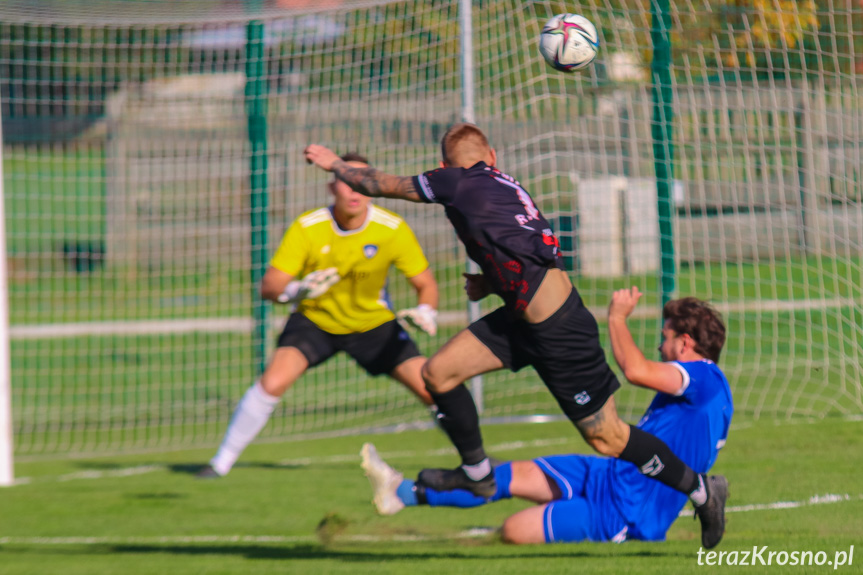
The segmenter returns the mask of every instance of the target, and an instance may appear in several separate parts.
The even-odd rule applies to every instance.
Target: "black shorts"
[[[305,356],[309,363],[309,367],[313,367],[325,361],[340,351],[344,351],[371,375],[388,374],[404,361],[421,355],[417,347],[408,334],[394,319],[366,332],[345,334],[331,334],[322,330],[313,322],[300,313],[293,313],[288,319],[284,329],[278,340],[278,347],[295,347]]]
[[[594,317],[583,304],[577,292],[574,288],[568,299],[555,313],[540,323],[532,324],[520,319],[514,319],[506,308],[499,308],[470,325],[468,329],[508,368],[515,372],[528,365],[532,365],[570,420],[576,422],[598,411],[621,385],[608,364],[604,351],[600,345],[598,325]]]

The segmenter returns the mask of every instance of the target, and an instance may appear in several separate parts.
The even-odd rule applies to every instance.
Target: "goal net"
[[[638,344],[649,353],[658,346],[662,297],[692,295],[708,299],[725,315],[730,335],[720,364],[730,378],[739,418],[814,418],[863,412],[863,271],[862,113],[859,71],[863,71],[863,9],[855,2],[724,1],[584,0],[577,8],[599,28],[602,46],[594,66],[572,75],[545,66],[536,47],[542,23],[568,6],[558,1],[473,0],[472,67],[464,68],[459,4],[454,1],[278,1],[267,3],[147,0],[31,3],[6,1],[0,25],[0,94],[7,229],[14,441],[18,456],[215,444],[239,399],[258,374],[284,322],[286,309],[259,302],[255,284],[290,222],[304,211],[328,204],[325,175],[303,163],[302,148],[310,142],[364,154],[381,170],[409,176],[437,166],[440,137],[448,125],[463,118],[465,101],[498,152],[499,166],[529,189],[560,238],[570,275],[605,333],[605,311],[612,290],[636,284],[646,295],[631,323]],[[406,391],[386,377],[372,378],[343,356],[307,373],[286,395],[261,437],[284,438],[428,422],[426,412]],[[440,207],[381,201],[413,226],[441,286],[441,334],[415,338],[429,355],[469,321],[461,277],[466,257]],[[534,371],[487,374],[482,385],[483,416],[489,419],[560,413]],[[622,414],[636,419],[650,394],[625,386],[617,395]],[[396,309],[416,304],[408,283],[394,271],[389,288]]]

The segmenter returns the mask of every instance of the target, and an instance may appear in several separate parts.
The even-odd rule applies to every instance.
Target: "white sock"
[[[688,496],[693,503],[697,508],[707,502],[708,495],[703,475],[700,474],[698,475],[699,481],[698,487]]]
[[[226,475],[244,450],[256,437],[268,421],[275,407],[282,398],[269,395],[262,387],[259,382],[255,382],[246,392],[236,408],[223,440],[216,455],[211,459],[210,464],[219,475]]]
[[[479,481],[488,475],[491,471],[491,465],[489,459],[485,458],[480,463],[472,465],[462,465],[461,467],[469,478],[474,481]]]

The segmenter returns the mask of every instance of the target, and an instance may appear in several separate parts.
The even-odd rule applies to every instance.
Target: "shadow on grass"
[[[308,466],[301,465],[283,464],[267,462],[243,462],[235,465],[235,469],[243,468],[244,469],[271,470],[281,470],[304,469]],[[171,472],[181,474],[194,475],[207,465],[206,463],[197,462],[195,463],[177,463],[166,466]]]
[[[501,547],[501,553],[488,553],[492,549],[487,548],[483,551],[471,552],[469,547],[455,552],[450,545],[435,551],[412,552],[399,546],[383,551],[337,548],[316,544],[300,544],[286,547],[273,545],[166,545],[134,544],[100,545],[72,548],[68,547],[48,549],[43,546],[33,550],[42,554],[63,555],[122,555],[169,554],[187,556],[229,556],[253,560],[331,560],[360,563],[407,562],[438,559],[473,560],[484,561],[498,559],[529,560],[536,559],[600,559],[619,560],[623,558],[690,558],[693,554],[669,549],[635,549],[627,552],[616,546],[610,554],[604,545],[595,550],[575,545],[557,545],[546,547]],[[20,553],[22,548],[14,551]]]

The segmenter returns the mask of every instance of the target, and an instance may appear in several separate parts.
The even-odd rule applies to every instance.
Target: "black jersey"
[[[530,196],[516,180],[483,162],[479,162],[470,168],[445,168],[429,171],[413,178],[414,188],[424,201],[442,204],[448,217],[465,247],[469,257],[480,266],[493,291],[502,297],[507,307],[513,311],[523,311],[531,300],[549,268],[563,269],[558,240],[554,235],[548,222],[539,211]]]

